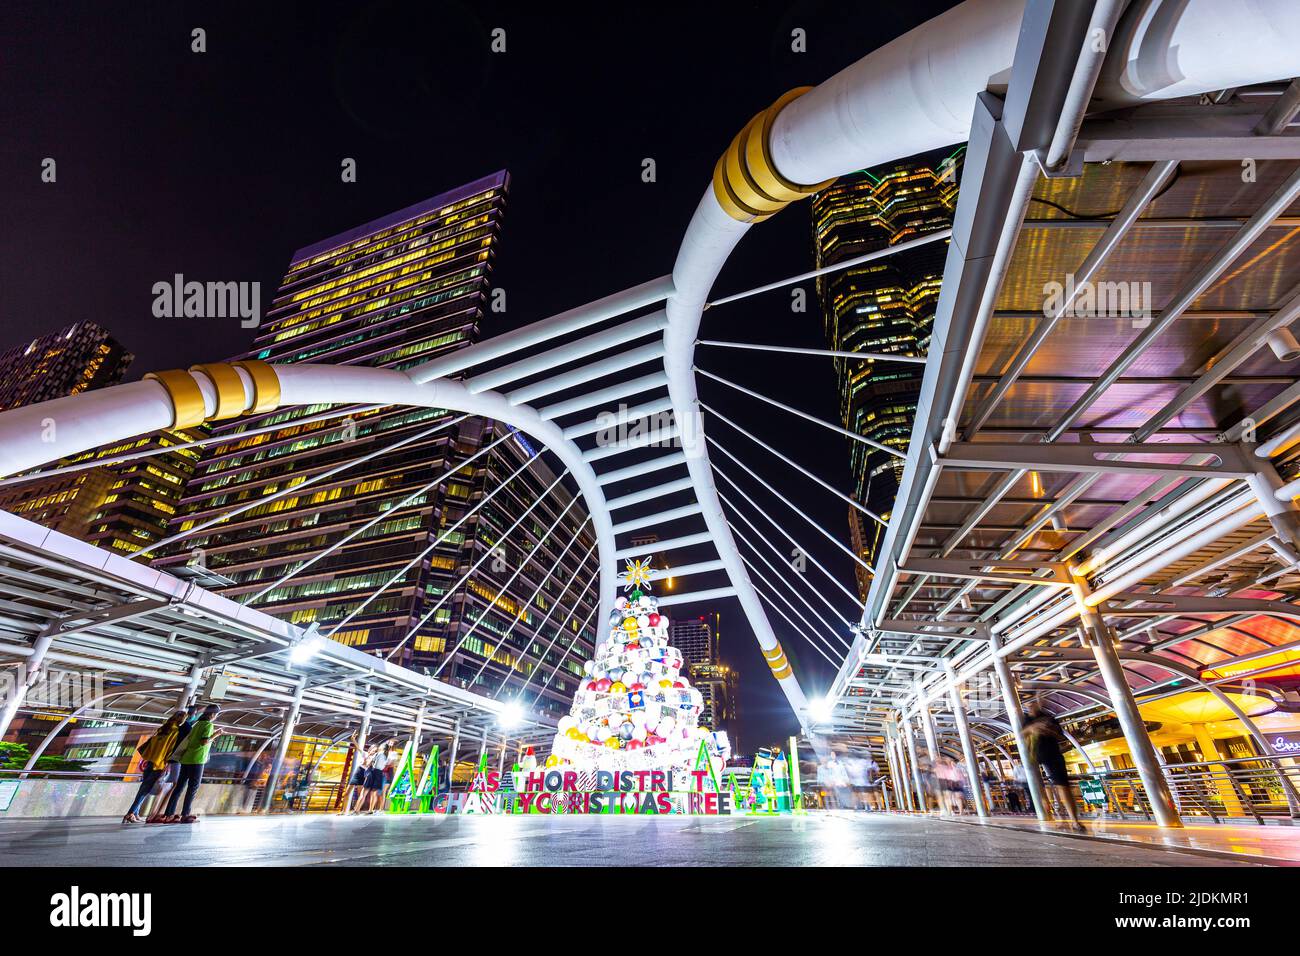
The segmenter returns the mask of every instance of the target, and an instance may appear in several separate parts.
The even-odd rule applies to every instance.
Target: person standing
[[[141,774],[140,786],[130,807],[123,819],[124,824],[144,823],[140,813],[144,802],[162,780],[169,756],[176,745],[180,730],[187,718],[186,711],[177,711],[165,721],[139,749]]]
[[[386,742],[381,746],[375,747],[370,754],[368,767],[366,771],[364,812],[372,814],[379,811],[386,785],[385,772],[391,750],[391,744]]]
[[[342,809],[342,815],[351,815],[354,799],[357,804],[357,810],[361,809],[365,801],[367,792],[365,788],[367,772],[373,753],[373,749],[356,749],[354,759],[355,764],[350,778],[348,782]],[[353,741],[354,748],[357,739],[354,734]]]
[[[209,704],[203,711],[189,733],[178,746],[180,770],[178,781],[169,798],[162,822],[195,824],[199,819],[192,812],[193,802],[202,781],[203,770],[209,758],[212,742],[219,734],[214,721],[220,711],[216,704]],[[183,789],[186,793],[181,815],[177,817],[176,810]]]

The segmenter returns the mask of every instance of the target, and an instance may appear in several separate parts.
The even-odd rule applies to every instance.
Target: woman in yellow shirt
[[[144,823],[139,813],[144,801],[165,771],[167,758],[176,746],[180,730],[187,716],[186,711],[179,711],[171,716],[139,749],[141,760],[141,783],[135,798],[128,812],[123,819],[123,823]]]

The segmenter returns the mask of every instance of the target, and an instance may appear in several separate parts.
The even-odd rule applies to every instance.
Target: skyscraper
[[[102,327],[90,321],[81,321],[0,353],[0,410],[33,404],[120,382],[133,356]]]
[[[710,616],[702,615],[696,617],[682,618],[670,618],[671,622],[669,635],[670,643],[681,652],[684,663],[688,665],[710,663],[714,660],[715,651],[713,623]]]
[[[203,428],[161,430],[156,434],[128,440],[62,461],[57,467],[76,467],[66,473],[0,488],[0,507],[25,519],[117,552],[132,553],[162,538],[179,505],[181,494],[200,454],[197,448],[170,449],[192,442],[206,433]],[[160,453],[111,465],[96,463],[155,449]]]
[[[957,198],[957,177],[965,148],[949,154],[929,154],[844,177],[812,198],[811,214],[817,267],[822,268],[951,226]],[[833,350],[923,355],[927,352],[946,254],[946,244],[938,242],[820,277],[817,284],[827,338]],[[835,359],[844,427],[904,453],[909,442],[923,371],[922,365],[872,360]],[[850,468],[853,497],[887,521],[897,493],[904,461],[859,442],[850,443]],[[855,550],[872,564],[884,528],[855,509],[849,508],[850,536]],[[864,599],[870,578],[860,568],[857,581]]]
[[[54,476],[0,487],[0,509],[100,546],[129,553],[160,538],[176,508],[180,494],[198,456],[196,449],[182,449],[112,466],[96,464],[112,457],[155,449],[166,449],[189,442],[203,434],[200,429],[168,430],[83,454],[60,463],[58,467],[83,466]],[[92,322],[79,322],[21,346],[11,348],[0,357],[0,407],[7,408],[44,401],[119,383],[133,357],[107,330]]]
[[[685,618],[671,618],[669,634],[670,643],[680,651],[691,683],[701,692],[704,704],[700,720],[702,725],[715,729],[727,729],[731,736],[733,749],[738,749],[735,724],[737,715],[736,672],[721,660],[719,651],[720,637],[720,619],[717,612]]]
[[[300,624],[317,623],[331,638],[437,674],[445,679],[492,692],[505,677],[516,687],[531,678],[529,697],[551,680],[540,706],[566,709],[591,643],[577,636],[594,594],[571,615],[582,556],[594,540],[580,504],[566,510],[568,493],[558,484],[527,518],[515,524],[555,481],[543,455],[495,423],[452,415],[443,409],[318,406],[282,409],[217,426],[214,435],[228,440],[210,446],[186,490],[175,533],[201,528],[155,564],[170,571],[200,563],[207,578],[227,581],[224,594]],[[477,340],[509,181],[504,170],[296,251],[251,351],[244,356],[274,363],[309,362],[407,368]],[[523,557],[557,518],[561,525],[521,574],[510,580]],[[380,452],[296,493],[290,491],[307,477]],[[494,497],[473,518],[452,527],[489,493]],[[456,467],[500,438],[500,442],[461,472]],[[561,563],[560,550],[575,532],[579,539]],[[227,521],[217,517],[248,504],[253,506]],[[532,675],[542,654],[551,665]],[[325,412],[348,411],[347,417],[323,418]],[[555,604],[543,634],[536,631]]]

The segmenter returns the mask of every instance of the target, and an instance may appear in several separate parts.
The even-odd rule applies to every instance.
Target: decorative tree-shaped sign
[[[668,642],[669,620],[658,612],[658,601],[650,594],[651,565],[649,559],[628,561],[623,575],[625,595],[617,598],[608,623],[608,636],[596,644],[594,658],[585,664],[586,678],[580,683],[569,715],[561,719],[547,767],[571,765],[580,770],[694,770],[702,742],[708,746],[720,764],[726,759],[724,735],[715,735],[698,723],[703,705],[702,697],[684,674],[681,653]]]

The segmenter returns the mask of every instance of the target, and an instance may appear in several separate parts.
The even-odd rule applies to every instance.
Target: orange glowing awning
[[[1191,691],[1140,704],[1139,708],[1144,718],[1157,720],[1163,723],[1202,723],[1232,720],[1236,715],[1209,691]],[[1227,693],[1227,697],[1248,716],[1256,716],[1276,710],[1276,704],[1266,697],[1237,693]]]
[[[1212,680],[1230,677],[1253,672],[1256,676],[1279,676],[1300,674],[1300,648],[1293,648],[1245,661],[1227,665],[1221,665],[1208,668],[1202,672],[1201,677],[1206,680]]]

